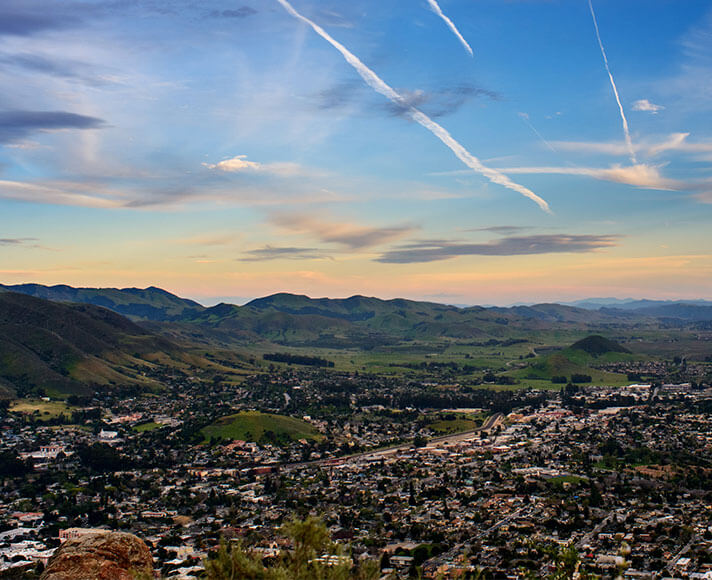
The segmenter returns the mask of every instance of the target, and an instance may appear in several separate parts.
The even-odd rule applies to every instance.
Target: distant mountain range
[[[672,323],[676,324],[705,323],[712,321],[712,302],[701,300],[685,302],[673,301],[594,299],[578,302],[574,305],[556,304],[504,307],[462,307],[400,299],[386,300],[361,296],[339,299],[319,298],[283,293],[253,300],[242,306],[227,304],[205,307],[194,301],[181,298],[159,288],[75,288],[64,285],[47,287],[35,283],[12,286],[0,286],[0,291],[16,292],[57,302],[82,303],[104,307],[169,336],[221,343],[268,341],[286,345],[336,348],[341,347],[370,347],[402,340],[428,340],[445,337],[456,339],[495,339],[549,328],[611,328],[633,324]]]
[[[212,365],[200,356],[214,349],[239,347],[252,353],[273,351],[277,347],[378,350],[396,355],[400,352],[427,353],[457,342],[462,348],[530,343],[538,345],[560,344],[563,336],[579,337],[591,334],[631,337],[643,331],[670,328],[712,328],[712,304],[704,301],[676,302],[638,300],[618,301],[612,299],[584,301],[588,307],[554,304],[507,307],[461,307],[402,299],[384,300],[357,295],[344,299],[313,299],[306,296],[282,293],[254,300],[242,306],[221,303],[209,308],[154,287],[144,289],[82,288],[26,284],[0,287],[0,397],[41,388],[51,392],[82,394],[123,385],[151,387],[151,380],[136,370],[157,361],[170,366]],[[563,359],[557,354],[560,364],[540,369],[540,374],[564,370]],[[600,340],[587,348],[603,349]]]
[[[602,308],[613,308],[625,310],[636,310],[644,308],[648,308],[664,306],[684,305],[705,306],[712,306],[712,301],[699,299],[689,300],[659,300],[637,299],[629,298],[625,299],[611,298],[591,298],[565,303],[565,304],[581,308],[592,310],[598,310]]]

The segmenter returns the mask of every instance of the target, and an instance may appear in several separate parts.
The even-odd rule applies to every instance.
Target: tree
[[[282,526],[281,531],[292,540],[293,548],[292,552],[282,552],[274,565],[266,565],[258,555],[239,542],[230,547],[223,541],[215,555],[205,561],[206,576],[208,580],[374,580],[379,577],[380,568],[377,561],[364,561],[357,567],[352,567],[351,557],[339,558],[344,556],[343,548],[332,542],[325,524],[317,517],[309,517],[304,520],[293,519]],[[319,558],[324,555],[335,556],[335,560],[325,562]]]

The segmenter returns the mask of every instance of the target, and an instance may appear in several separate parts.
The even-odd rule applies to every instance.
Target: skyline
[[[218,297],[237,301],[280,292],[336,297],[359,294],[465,304],[565,301],[602,296],[678,299],[708,298],[712,289],[712,176],[712,2],[629,1],[623,6],[611,1],[416,1],[409,3],[263,0],[250,2],[66,2],[48,5],[32,0],[8,0],[0,10],[0,182],[0,282],[88,286],[156,286],[208,304]]]

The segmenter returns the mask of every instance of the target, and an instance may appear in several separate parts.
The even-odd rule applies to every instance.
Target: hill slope
[[[477,306],[464,308],[434,303],[400,299],[386,300],[358,295],[343,299],[311,298],[301,295],[281,293],[254,300],[243,306],[223,304],[208,308],[153,287],[145,289],[98,289],[28,284],[0,287],[53,300],[97,304],[151,326],[157,332],[207,347],[218,345],[230,346],[269,343],[297,347],[322,348],[370,348],[403,342],[474,341],[521,339],[540,331],[606,332],[611,329],[635,326],[642,328],[670,327],[711,324],[712,307],[700,305],[656,305],[634,309],[604,308],[593,310],[558,304],[486,308]]]
[[[575,343],[569,348],[572,350],[579,350],[593,356],[599,356],[608,353],[630,353],[630,351],[616,342],[599,335],[591,335]]]
[[[0,285],[0,289],[24,294],[57,302],[65,302],[91,304],[104,307],[135,320],[145,320],[164,321],[179,320],[201,312],[205,308],[196,302],[181,298],[159,288],[151,287],[145,289],[131,288],[118,289],[110,288],[74,288],[66,285],[46,286],[35,284],[24,284],[12,286]]]
[[[616,381],[616,375],[598,370],[594,366],[602,360],[609,362],[616,360],[628,360],[631,356],[631,352],[616,342],[599,335],[592,335],[576,342],[567,348],[554,353],[534,362],[526,368],[518,372],[518,377],[545,380],[550,380],[554,377],[564,377],[570,381],[574,375],[583,375],[592,377],[593,383]]]
[[[98,387],[112,385],[128,385],[149,386],[150,382],[130,367],[150,364],[143,358],[168,357],[177,360],[182,356],[178,347],[169,341],[148,332],[122,316],[103,308],[84,304],[63,304],[10,292],[1,292],[0,300],[0,397],[44,391],[48,394],[90,394]]]

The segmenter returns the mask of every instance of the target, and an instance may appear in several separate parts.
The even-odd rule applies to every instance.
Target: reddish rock
[[[144,541],[131,534],[116,532],[109,532],[88,535],[67,541],[55,551],[40,580],[131,580],[153,578],[153,560],[150,552]]]

